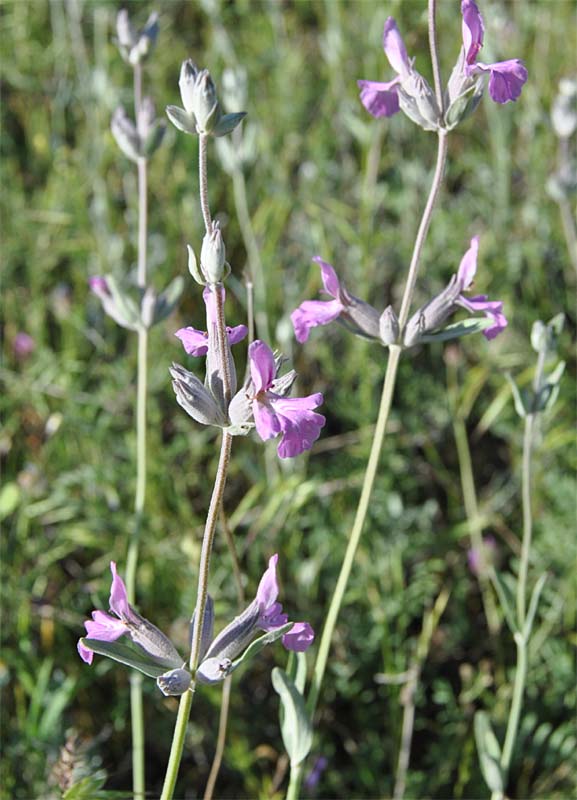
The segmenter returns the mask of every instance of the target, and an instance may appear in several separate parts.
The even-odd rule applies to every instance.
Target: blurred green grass
[[[118,101],[130,105],[130,75],[111,42],[117,2],[17,2],[2,4],[2,113],[3,323],[2,468],[3,739],[2,796],[12,798],[59,796],[51,775],[70,730],[81,734],[88,769],[106,769],[108,789],[130,788],[128,674],[100,658],[90,670],[76,657],[75,644],[88,611],[107,602],[109,559],[124,560],[133,494],[135,340],[104,317],[87,288],[88,275],[130,270],[135,260],[135,175],[109,134],[109,118]],[[280,551],[285,606],[320,630],[357,500],[384,370],[383,351],[334,327],[315,332],[306,348],[294,346],[287,314],[318,288],[315,253],[332,262],[353,292],[382,307],[398,301],[434,157],[435,141],[402,118],[374,122],[357,101],[356,78],[384,79],[388,72],[380,41],[385,17],[394,14],[420,69],[428,74],[425,2],[161,2],[161,40],[146,70],[146,87],[161,108],[177,101],[179,62],[190,55],[218,78],[225,67],[243,66],[248,75],[248,119],[256,135],[256,160],[245,168],[248,203],[265,270],[268,312],[276,345],[295,360],[301,392],[324,391],[327,426],[311,456],[271,471],[259,441],[237,441],[226,499],[250,595],[271,552]],[[492,642],[486,630],[476,581],[466,567],[468,540],[447,391],[442,347],[415,352],[402,365],[391,429],[358,558],[338,627],[320,710],[314,751],[330,761],[316,794],[321,798],[389,796],[392,791],[402,716],[399,686],[380,684],[374,675],[404,671],[410,663],[424,612],[445,585],[452,594],[422,676],[407,797],[472,798],[488,796],[476,762],[472,725],[474,709],[488,708],[501,731],[506,721],[514,652],[506,634]],[[521,520],[519,495],[521,432],[505,379],[506,370],[529,377],[531,324],[563,311],[568,315],[560,353],[569,360],[576,327],[572,294],[575,287],[557,208],[544,189],[557,154],[548,114],[560,79],[575,69],[568,56],[576,9],[569,2],[482,3],[487,29],[487,58],[523,57],[531,76],[518,103],[496,108],[486,97],[475,116],[451,135],[447,184],[425,251],[418,296],[424,299],[448,279],[474,233],[482,234],[478,289],[504,301],[511,326],[490,346],[481,337],[463,341],[458,364],[480,502],[505,570],[515,570]],[[535,452],[535,539],[532,574],[549,571],[532,658],[521,739],[511,772],[510,797],[566,798],[575,792],[574,577],[575,363],[571,360],[556,408],[543,427]],[[184,644],[195,591],[200,534],[216,459],[214,433],[194,425],[175,404],[167,370],[170,360],[183,358],[173,332],[183,324],[202,325],[202,302],[191,283],[178,312],[151,336],[149,515],[138,576],[140,610]],[[257,798],[278,794],[282,749],[269,670],[284,657],[277,647],[235,678],[229,735],[217,796]],[[171,130],[151,166],[150,253],[157,286],[186,271],[186,242],[199,246],[202,225],[196,194],[196,142]],[[179,787],[194,797],[204,787],[217,733],[219,690],[198,693]],[[231,321],[243,322],[245,253],[230,181],[212,150],[209,162],[211,207],[220,213],[234,275]],[[170,745],[175,703],[146,684],[147,754],[150,792],[158,793]],[[223,539],[217,541],[211,584],[219,620],[225,621],[236,605],[230,562]],[[456,2],[439,3],[442,69],[446,77],[458,52],[460,28]],[[30,333],[37,347],[25,361],[16,359],[11,345],[18,330]],[[129,9],[144,19],[153,5],[137,2]]]

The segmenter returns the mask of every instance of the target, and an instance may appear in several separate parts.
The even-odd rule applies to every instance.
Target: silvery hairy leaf
[[[240,123],[246,115],[246,112],[238,112],[222,115],[211,131],[212,135],[216,137],[222,137],[232,132]]]
[[[195,135],[197,132],[195,119],[193,115],[188,113],[183,109],[177,106],[168,105],[165,110],[169,119],[177,129],[188,134]]]
[[[165,673],[169,665],[145,652],[140,648],[135,648],[117,641],[110,642],[84,637],[80,641],[84,647],[97,654],[105,656],[125,665],[135,669],[150,677],[156,678]]]
[[[284,745],[290,759],[291,766],[295,767],[303,761],[310,751],[312,743],[312,726],[310,717],[306,709],[303,696],[289,676],[282,670],[277,667],[273,669],[271,677],[273,686],[280,698],[281,708],[280,718],[281,722],[281,733]]]
[[[474,722],[474,732],[481,769],[484,778],[490,790],[501,795],[503,791],[504,785],[503,775],[500,765],[500,757],[501,755],[499,743],[492,729],[490,721],[486,712],[482,711],[478,711],[475,715]]]

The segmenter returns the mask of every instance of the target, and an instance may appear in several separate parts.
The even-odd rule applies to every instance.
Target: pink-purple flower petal
[[[263,611],[276,602],[279,592],[276,574],[276,569],[278,561],[278,554],[275,554],[270,557],[268,566],[259,583],[257,591],[256,598]]]
[[[338,299],[340,294],[340,282],[336,273],[333,267],[319,256],[315,256],[312,260],[320,266],[321,270],[321,276],[324,288],[327,294],[328,294],[335,299]]]
[[[248,353],[249,357],[251,375],[254,385],[257,394],[270,388],[275,377],[276,370],[273,352],[265,343],[260,340],[255,340],[249,347]]]
[[[489,89],[489,93],[492,99],[496,102],[502,104],[512,101],[516,101],[520,95],[523,87],[528,78],[528,73],[522,61],[518,59],[509,60],[495,63],[487,66],[490,70]],[[479,67],[484,65],[478,64]]]
[[[134,613],[128,603],[127,593],[125,585],[122,579],[118,574],[115,562],[110,562],[110,567],[113,577],[109,601],[110,609],[121,619],[125,619],[129,620],[134,618]],[[104,612],[94,612],[100,614]]]
[[[357,83],[361,90],[360,95],[360,99],[363,105],[370,114],[376,118],[389,117],[397,113],[400,109],[398,94],[398,89],[399,79],[396,78],[388,82],[380,82],[365,80],[358,80]]]
[[[330,301],[305,301],[296,309],[290,315],[297,341],[304,343],[308,339],[310,331],[314,327],[328,324],[338,318],[344,309],[344,305],[337,299]]]
[[[303,398],[280,398],[271,400],[271,404],[277,416],[282,433],[281,440],[278,447],[278,455],[282,458],[294,457],[311,448],[319,436],[320,432],[326,421],[324,416],[312,411],[323,402],[322,394],[317,393]]]
[[[460,263],[457,276],[461,287],[461,291],[468,289],[472,283],[476,274],[479,243],[479,235],[472,237],[470,247],[463,257]]]
[[[383,48],[391,66],[400,77],[405,77],[409,73],[411,66],[406,49],[395,20],[393,17],[389,17],[385,23],[383,35]]]
[[[310,647],[314,640],[314,631],[309,623],[305,622],[296,622],[293,626],[282,638],[282,642],[286,649],[296,652],[304,652]]]
[[[508,326],[508,321],[503,312],[503,305],[502,301],[489,301],[486,295],[480,295],[472,298],[459,297],[458,304],[464,307],[472,313],[477,313],[482,312],[492,323],[489,327],[483,330],[483,334],[488,340],[492,340],[504,330]]]
[[[265,400],[254,399],[253,404],[253,413],[255,425],[258,434],[263,441],[266,441],[277,436],[281,431],[281,426],[277,415]]]
[[[178,330],[174,335],[180,339],[187,354],[198,357],[207,355],[208,349],[208,336],[207,332],[200,331],[192,327],[186,327]]]
[[[462,0],[461,6],[462,18],[462,34],[465,57],[466,64],[470,65],[475,63],[478,54],[483,44],[484,32],[484,26],[481,14],[474,0]]]

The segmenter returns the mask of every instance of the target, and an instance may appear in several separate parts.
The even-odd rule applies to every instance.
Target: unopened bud
[[[200,259],[202,273],[209,284],[221,283],[226,276],[225,261],[226,251],[222,235],[218,221],[213,223],[212,231],[204,235]]]
[[[438,130],[440,123],[440,112],[434,92],[426,80],[417,72],[413,70],[402,80],[398,90],[399,104],[403,112],[414,122],[425,130]]]
[[[181,695],[189,689],[191,682],[191,675],[185,668],[178,668],[167,672],[157,678],[157,683],[158,687],[165,696],[174,696]]]
[[[111,131],[119,147],[126,156],[132,161],[137,162],[140,157],[140,138],[135,126],[123,107],[119,106],[114,113],[111,122]]]
[[[379,329],[381,341],[388,346],[396,343],[399,335],[399,323],[395,312],[391,305],[389,305],[382,314],[379,320]]]

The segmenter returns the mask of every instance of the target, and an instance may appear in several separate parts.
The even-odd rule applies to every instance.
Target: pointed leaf
[[[523,419],[526,417],[527,411],[525,407],[524,400],[520,390],[510,373],[506,373],[506,377],[511,387],[514,401],[515,409],[519,416]]]
[[[500,749],[498,741],[492,729],[490,721],[486,712],[482,711],[478,711],[475,715],[474,722],[474,729],[481,770],[488,787],[493,792],[502,794],[504,785],[503,777],[499,761],[500,757]]]
[[[274,689],[279,694],[281,703],[281,731],[284,745],[289,756],[292,768],[296,766],[304,760],[310,751],[312,743],[312,727],[310,719],[305,707],[304,699],[297,689],[295,685],[285,672],[279,668],[274,668],[271,676]]]
[[[171,105],[166,107],[165,111],[169,119],[177,129],[188,134],[197,134],[195,117],[191,114],[188,114],[183,108]]]
[[[80,641],[85,647],[97,654],[105,656],[125,665],[135,669],[150,677],[156,678],[165,673],[167,668],[165,664],[149,655],[143,651],[138,651],[133,648],[116,641],[110,642],[87,638],[82,638]]]
[[[246,115],[246,112],[238,112],[236,113],[226,114],[222,116],[211,132],[213,136],[220,137],[232,132],[238,125]]]
[[[503,611],[510,630],[514,634],[518,632],[518,628],[513,609],[515,608],[515,599],[513,593],[510,588],[492,567],[489,571],[489,575],[492,581],[500,602],[501,607]]]
[[[531,634],[540,596],[547,579],[547,574],[543,573],[538,580],[531,595],[523,632],[525,640],[528,641]]]

